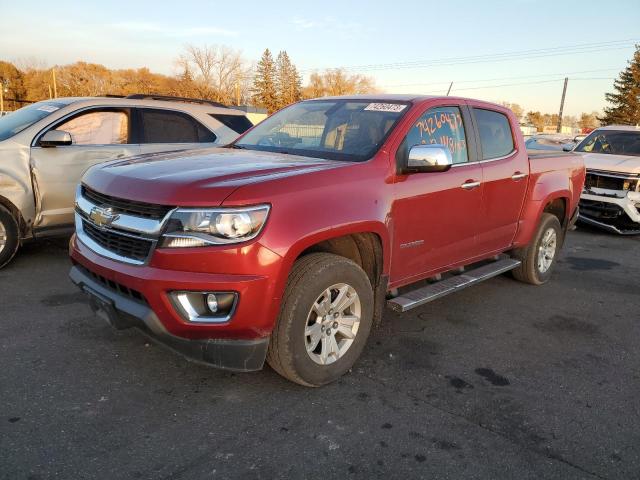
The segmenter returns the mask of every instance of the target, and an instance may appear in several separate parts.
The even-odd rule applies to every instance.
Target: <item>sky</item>
[[[567,0],[393,1],[255,1],[231,2],[187,0],[164,2],[108,0],[104,1],[8,2],[1,0],[0,59],[17,62],[32,61],[48,66],[84,60],[116,68],[149,67],[153,72],[176,74],[175,60],[186,45],[225,44],[241,51],[248,62],[256,62],[266,47],[274,53],[284,49],[305,76],[315,69],[346,67],[349,72],[372,76],[381,91],[392,93],[445,94],[452,81],[452,95],[518,103],[528,111],[558,112],[564,76],[569,78],[565,107],[567,116],[601,109],[606,105],[604,95],[634,52],[634,43],[640,43],[640,0],[580,1]]]

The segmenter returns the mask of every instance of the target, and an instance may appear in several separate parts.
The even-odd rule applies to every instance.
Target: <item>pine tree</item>
[[[278,100],[278,107],[281,108],[301,100],[301,78],[295,66],[291,61],[286,51],[281,51],[276,60],[276,84]]]
[[[269,115],[278,109],[278,97],[276,87],[276,74],[274,61],[270,50],[266,49],[257,65],[256,72],[253,83],[252,92],[254,102],[256,106],[266,108]]]
[[[612,106],[604,109],[604,113],[603,117],[598,119],[605,125],[615,124],[630,125],[640,125],[640,45],[636,45],[636,50],[632,59],[626,69],[620,73],[619,78],[615,80],[614,85],[615,93],[608,93],[605,95],[606,99]]]
[[[297,102],[302,99],[302,78],[297,69],[295,65],[292,62],[291,66],[290,77],[290,97],[291,103]]]

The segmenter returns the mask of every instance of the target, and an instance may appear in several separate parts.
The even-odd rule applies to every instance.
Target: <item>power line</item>
[[[620,68],[614,67],[611,68],[591,70],[587,70],[571,72],[561,72],[536,75],[532,75],[505,77],[498,77],[483,79],[457,80],[452,81],[457,84],[466,83],[473,83],[491,81],[496,81],[518,79],[524,79],[557,76],[563,76],[590,73],[613,72],[618,72]],[[421,86],[444,85],[449,84],[452,80],[443,80],[443,81],[423,83],[393,84],[380,85],[383,87],[402,87]]]
[[[528,59],[602,52],[610,50],[623,49],[633,46],[639,39],[625,39],[620,40],[550,47],[545,48],[514,51],[461,57],[450,57],[437,59],[362,65],[340,67],[346,70],[353,71],[374,71],[394,69],[419,68],[434,66],[446,66],[479,63],[486,63],[513,60]],[[300,73],[307,73],[315,69],[302,69]]]
[[[515,86],[530,85],[534,85],[550,83],[554,83],[558,82],[563,81],[563,78],[556,78],[556,79],[514,83],[500,84],[489,85],[470,87],[456,88],[454,94],[459,91],[476,90],[494,88],[511,87]],[[590,78],[571,78],[572,81],[585,80],[614,80],[614,78],[602,77],[592,77]],[[423,92],[421,93],[425,94],[442,94],[442,91],[437,91],[433,90],[435,91]]]

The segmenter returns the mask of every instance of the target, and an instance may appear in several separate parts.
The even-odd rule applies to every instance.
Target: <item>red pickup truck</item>
[[[245,372],[262,368],[265,360],[279,373],[300,385],[317,386],[333,381],[349,370],[362,352],[371,329],[381,317],[385,305],[402,312],[509,270],[516,279],[538,285],[548,281],[569,225],[575,218],[585,176],[582,158],[571,153],[528,157],[515,115],[502,106],[464,98],[395,95],[324,98],[300,102],[278,112],[225,148],[144,155],[105,164],[89,169],[78,189],[76,200],[76,233],[71,242],[71,280],[89,295],[92,308],[118,329],[135,326],[194,361]]]

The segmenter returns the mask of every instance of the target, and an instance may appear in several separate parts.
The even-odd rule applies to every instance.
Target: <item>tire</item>
[[[313,253],[300,258],[293,266],[282,301],[279,317],[272,334],[267,356],[267,361],[274,370],[287,379],[304,386],[317,387],[335,381],[352,368],[364,348],[373,323],[374,297],[370,281],[365,272],[353,261],[337,255],[325,253]],[[332,302],[327,301],[330,295]]]
[[[547,282],[551,276],[557,260],[559,251],[563,241],[563,232],[559,221],[557,217],[549,213],[543,213],[537,230],[530,244],[526,247],[515,251],[512,255],[522,261],[520,266],[512,271],[514,277],[521,282],[537,285],[541,285]]]
[[[11,213],[4,207],[0,205],[0,268],[4,267],[13,258],[17,251],[19,246],[19,230],[17,222]]]

